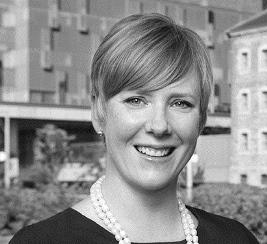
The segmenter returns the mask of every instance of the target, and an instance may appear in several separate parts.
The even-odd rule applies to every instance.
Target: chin
[[[137,179],[135,183],[137,187],[139,190],[146,191],[154,192],[156,191],[160,191],[169,187],[171,187],[175,184],[176,187],[177,177],[178,176],[171,177],[171,179],[169,175],[167,176],[162,176],[157,175],[153,176],[149,175],[151,176],[144,176]]]

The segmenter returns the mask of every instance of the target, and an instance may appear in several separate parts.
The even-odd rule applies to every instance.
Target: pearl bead
[[[119,224],[117,221],[114,225],[116,229],[120,230],[121,228],[120,224]]]
[[[188,241],[192,241],[192,237],[189,233],[187,236],[186,234],[186,240]]]
[[[110,222],[107,226],[110,231],[111,231],[113,226]]]
[[[105,225],[108,226],[110,222],[107,218],[103,218],[105,219],[103,220]]]
[[[123,230],[122,231],[121,229],[120,234],[124,239],[126,236],[126,232]]]
[[[102,208],[104,212],[108,212],[109,210],[108,206],[106,205],[105,204]]]
[[[109,210],[106,214],[109,219],[111,219],[113,216],[111,212]]]
[[[192,240],[193,240],[194,243],[198,242],[198,236],[194,235]]]
[[[115,237],[116,240],[119,241],[122,239],[120,235],[118,234],[116,234]]]
[[[131,243],[129,238],[125,238],[124,241],[125,244],[130,244]]]
[[[190,234],[190,229],[188,228],[184,228],[185,235]]]
[[[113,217],[111,217],[110,220],[110,222],[114,224],[116,221],[117,220]]]
[[[189,227],[192,229],[196,228],[194,227],[196,226],[192,223],[188,225],[190,226]]]
[[[99,218],[103,220],[105,216],[103,212],[100,212],[97,214]]]
[[[90,190],[91,200],[92,203],[97,215],[114,235],[119,244],[132,244],[127,234],[123,229],[111,212],[108,206],[105,201],[101,191],[101,185],[105,177],[103,175],[97,182],[93,184]],[[197,230],[196,232],[195,226],[190,214],[185,205],[178,197],[178,208],[180,212],[181,220],[186,238],[187,244],[199,244],[198,241]]]

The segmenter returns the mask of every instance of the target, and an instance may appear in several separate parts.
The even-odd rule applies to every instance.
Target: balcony
[[[70,106],[75,107],[75,106],[79,107],[80,106],[90,107],[90,95],[88,94],[81,96],[81,94],[63,93],[65,94],[56,94],[55,92],[49,91],[38,91],[18,90],[18,88],[10,87],[3,87],[1,88],[0,89],[0,101],[2,102],[17,103],[22,103],[46,105],[60,105],[65,106],[63,105]]]

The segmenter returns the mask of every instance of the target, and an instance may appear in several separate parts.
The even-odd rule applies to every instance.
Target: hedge
[[[81,200],[84,196],[89,194],[90,183],[84,186],[74,185],[70,187],[65,185],[49,185],[36,189],[32,189],[16,187],[9,190],[0,189],[0,235],[11,235],[24,226],[28,225],[48,217],[64,209]],[[261,244],[267,244],[267,190],[244,185],[222,184],[203,184],[193,189],[193,199],[190,205],[206,210],[210,212],[233,218],[241,222],[249,229],[253,232]],[[185,190],[183,189],[181,194],[185,195]]]

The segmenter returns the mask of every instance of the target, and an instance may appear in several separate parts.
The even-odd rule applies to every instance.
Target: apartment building
[[[267,186],[267,9],[261,13],[231,28],[227,32],[231,42],[231,50],[229,58],[231,68],[229,78],[232,85],[232,119],[232,162],[230,170],[232,183],[246,183],[258,186]]]
[[[90,65],[93,54],[103,37],[114,23],[119,19],[132,13],[158,12],[170,16],[178,23],[193,29],[202,37],[209,49],[212,61],[215,81],[214,91],[209,108],[210,112],[207,126],[221,126],[229,128],[230,124],[229,114],[230,110],[230,87],[227,81],[227,53],[228,43],[224,41],[223,31],[238,22],[249,17],[262,9],[262,0],[229,0],[225,1],[213,0],[0,0],[0,104],[1,108],[0,115],[5,120],[5,151],[14,153],[18,155],[21,163],[31,162],[32,156],[29,152],[35,135],[35,129],[48,122],[52,122],[72,133],[78,134],[77,140],[85,141],[95,139],[90,120],[90,105],[89,101],[90,79]],[[222,112],[227,116],[216,116]]]

